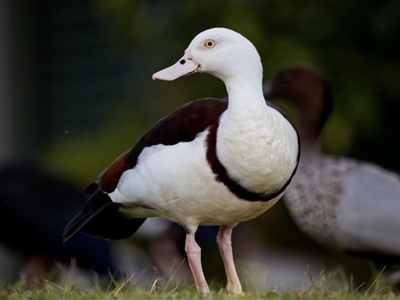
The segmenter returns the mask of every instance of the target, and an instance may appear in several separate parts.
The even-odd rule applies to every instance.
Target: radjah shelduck
[[[267,97],[281,98],[292,104],[297,116],[297,126],[301,140],[301,157],[298,170],[284,197],[284,201],[293,218],[301,230],[318,242],[331,249],[355,254],[372,259],[381,266],[400,262],[400,177],[398,173],[387,170],[375,164],[346,157],[329,155],[322,152],[320,148],[320,139],[322,130],[331,111],[332,103],[331,87],[324,75],[316,68],[308,64],[299,64],[284,68],[275,74],[265,90]]]
[[[135,145],[115,160],[100,176],[96,183],[89,186],[87,190],[91,195],[85,207],[66,227],[64,236],[66,241],[80,231],[110,239],[124,238],[133,234],[148,217],[160,217],[181,224],[186,232],[185,250],[198,292],[204,296],[210,292],[202,270],[200,248],[195,240],[195,233],[199,226],[219,225],[220,229],[216,238],[227,274],[227,291],[236,294],[241,293],[242,289],[234,264],[231,242],[232,229],[240,222],[252,219],[265,212],[281,198],[297,168],[299,157],[299,143],[297,133],[292,125],[279,109],[264,100],[262,85],[262,66],[259,54],[251,42],[237,32],[223,28],[214,28],[202,32],[194,38],[177,63],[153,75],[154,80],[171,80],[194,73],[209,73],[225,82],[229,100],[210,98],[193,101],[179,108],[159,121],[137,141]]]

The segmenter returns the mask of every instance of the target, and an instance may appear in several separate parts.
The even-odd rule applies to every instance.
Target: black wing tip
[[[63,234],[63,239],[62,243],[64,243],[71,239],[79,233],[82,229],[86,223],[83,217],[82,213],[80,213],[77,215],[65,226]]]
[[[80,228],[75,229],[67,227],[66,227],[63,234],[63,238],[62,243],[66,243],[67,242],[78,234],[80,230]]]
[[[81,212],[78,213],[65,227],[63,234],[63,243],[67,242],[81,232],[81,231],[92,236],[112,240],[127,238],[135,233],[138,228],[142,225],[146,218],[135,218],[131,219],[123,217],[118,211],[120,204],[112,202],[108,194],[98,190],[89,198],[88,202]]]
[[[93,182],[94,183],[89,184],[84,191],[85,194],[89,194],[89,195],[94,193],[97,189],[98,188],[98,184]]]
[[[67,242],[76,235],[69,235],[67,236],[63,236],[62,244],[63,242],[63,244]]]
[[[63,242],[66,242],[75,236],[81,231],[85,231],[85,227],[88,223],[92,221],[93,218],[100,214],[109,207],[113,204],[111,201],[101,205],[101,206],[93,209],[89,209],[85,214],[81,212],[72,219],[66,226],[64,230],[63,236],[64,238]]]

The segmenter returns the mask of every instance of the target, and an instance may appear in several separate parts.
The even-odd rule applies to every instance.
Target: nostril
[[[179,63],[183,65],[186,61],[183,59],[182,60],[181,59]]]

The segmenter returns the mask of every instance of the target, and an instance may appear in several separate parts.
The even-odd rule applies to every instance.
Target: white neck
[[[233,77],[224,80],[226,88],[228,93],[229,103],[229,109],[240,109],[244,107],[258,107],[262,106],[265,110],[265,100],[263,95],[262,86],[262,74],[255,76],[244,76],[247,74],[241,74],[241,76]]]

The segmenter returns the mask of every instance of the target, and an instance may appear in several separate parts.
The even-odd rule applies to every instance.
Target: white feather
[[[223,183],[216,181],[206,159],[205,150],[205,137],[208,129],[191,142],[182,142],[172,146],[157,145],[145,149],[139,157],[138,165],[133,169],[124,172],[116,190],[110,196],[113,201],[127,205],[128,209],[124,212],[136,217],[162,217],[189,227],[196,227],[200,225],[210,225],[233,224],[251,219],[265,211],[275,203],[280,197],[268,202],[252,202],[236,198]]]

